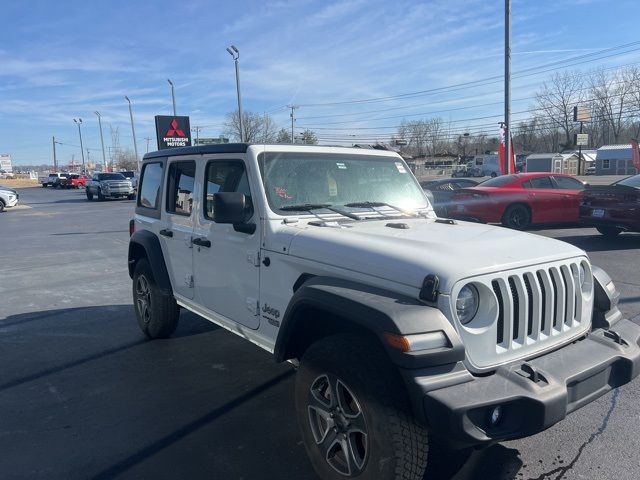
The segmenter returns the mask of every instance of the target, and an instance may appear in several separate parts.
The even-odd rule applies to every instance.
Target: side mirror
[[[222,224],[233,224],[235,230],[240,232],[252,234],[256,228],[255,224],[250,224],[246,223],[247,218],[251,212],[251,207],[244,194],[236,192],[220,192],[214,194],[213,199],[214,222]]]

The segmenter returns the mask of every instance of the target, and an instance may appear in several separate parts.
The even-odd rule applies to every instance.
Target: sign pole
[[[57,171],[57,164],[56,149],[56,145],[55,136],[53,136],[52,139],[53,151],[53,155],[54,171],[58,172]]]
[[[505,0],[505,68],[504,81],[505,87],[504,94],[505,98],[504,103],[505,129],[505,158],[506,166],[505,170],[507,174],[514,173],[510,171],[511,147],[512,149],[510,130],[510,106],[511,88],[510,84],[511,66],[511,0]]]

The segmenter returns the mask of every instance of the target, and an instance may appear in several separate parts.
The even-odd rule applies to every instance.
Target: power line
[[[640,41],[636,41],[600,50],[599,51],[572,57],[557,61],[532,67],[511,74],[513,78],[520,78],[547,72],[562,68],[591,62],[629,53],[640,50],[640,48],[635,48],[622,52],[582,61],[578,61],[586,58],[621,49],[628,48],[640,45]],[[446,90],[450,90],[462,87],[468,88],[472,86],[476,86],[487,85],[497,83],[502,81],[502,76],[497,75],[467,82],[441,87],[406,93],[382,97],[376,97],[368,99],[353,100],[334,102],[299,104],[300,107],[315,107],[370,103],[406,98],[428,94],[438,93]],[[574,62],[568,65],[564,65],[568,62]],[[558,67],[556,68],[546,68],[548,67]],[[541,69],[547,69],[545,70],[537,71]]]

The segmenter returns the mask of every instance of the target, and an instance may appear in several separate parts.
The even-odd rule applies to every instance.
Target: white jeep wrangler
[[[637,376],[640,370],[640,326],[622,317],[616,305],[619,295],[608,275],[590,264],[585,252],[564,242],[503,228],[437,218],[407,165],[396,153],[376,150],[309,146],[227,144],[172,149],[146,154],[142,170],[128,256],[135,311],[141,329],[149,338],[168,337],[175,329],[182,306],[272,352],[277,362],[290,361],[297,366],[295,401],[302,438],[314,468],[322,479],[420,479],[425,471],[428,446],[438,441],[463,448],[527,436],[548,428],[573,411]]]

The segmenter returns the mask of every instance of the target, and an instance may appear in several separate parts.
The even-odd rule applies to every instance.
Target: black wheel
[[[105,199],[104,195],[102,193],[100,188],[98,188],[97,193],[97,197],[99,201],[104,201]]]
[[[85,191],[86,195],[88,201],[92,201],[93,199],[93,193],[89,190],[88,189]]]
[[[316,473],[324,480],[355,478],[366,480],[422,480],[427,463],[428,439],[426,430],[411,415],[406,390],[397,372],[380,346],[370,339],[350,334],[330,336],[310,346],[303,356],[296,377],[295,398],[297,418],[305,447]]]
[[[524,230],[530,225],[531,219],[531,215],[529,209],[525,205],[519,204],[509,205],[502,218],[502,225],[506,227],[518,230]]]
[[[134,308],[139,326],[145,335],[151,339],[170,337],[177,327],[179,318],[179,308],[173,296],[162,292],[155,283],[151,269],[147,260],[143,258],[137,262],[133,277],[133,296]]]
[[[490,178],[494,178],[497,177],[497,173],[496,172],[492,172],[490,176],[492,177]]]
[[[129,200],[133,200],[137,197],[136,196],[135,194],[130,194],[132,195],[128,195],[127,198]]]
[[[48,185],[43,183],[42,186],[42,188],[46,188],[47,186]]]
[[[0,213],[2,213],[5,209],[5,204],[3,200],[1,198],[0,201]]]
[[[615,227],[612,227],[602,226],[600,227],[596,227],[597,231],[603,235],[607,237],[615,237],[619,235],[623,230],[619,228]]]

